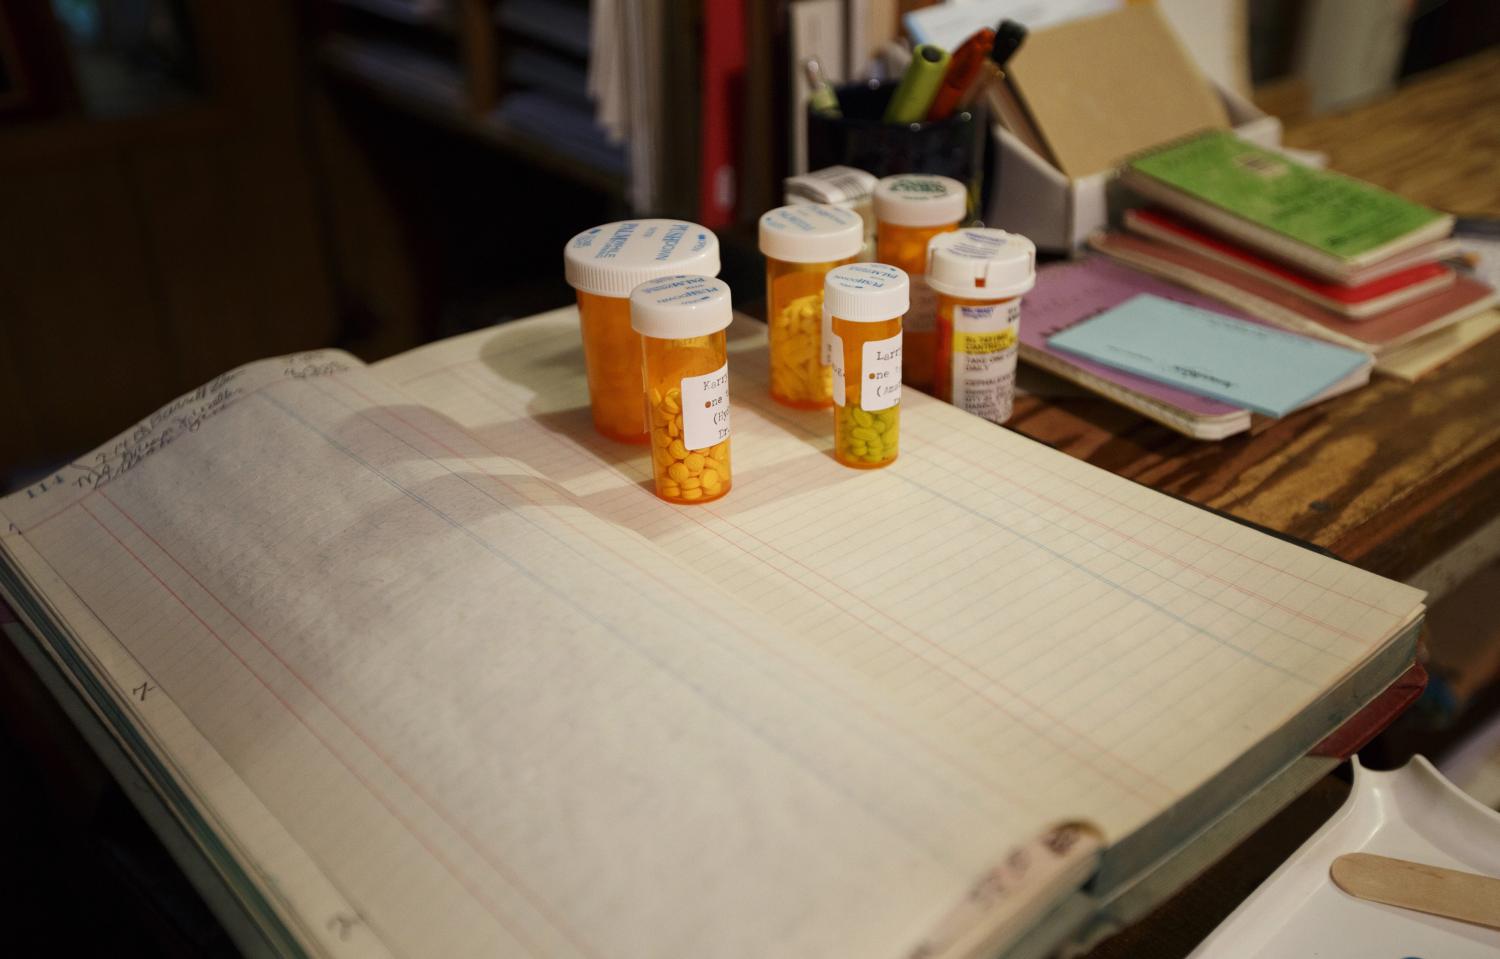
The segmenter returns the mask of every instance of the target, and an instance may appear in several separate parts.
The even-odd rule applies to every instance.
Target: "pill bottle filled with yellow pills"
[[[762,215],[759,224],[759,246],[767,261],[767,309],[771,395],[778,403],[802,409],[826,408],[832,403],[831,372],[823,341],[822,312],[824,278],[830,269],[856,259],[864,243],[864,222],[856,212],[832,206],[808,204],[779,207]]]
[[[929,245],[926,283],[937,294],[937,345],[933,396],[998,424],[1007,421],[1012,413],[1022,295],[1035,285],[1035,246],[1029,239],[997,229],[973,228],[936,236]]]
[[[825,306],[831,318],[833,356],[834,456],[842,465],[863,469],[888,466],[898,455],[900,398],[902,389],[903,317],[909,308],[910,284],[906,273],[899,268],[877,263],[854,263],[830,270],[825,282]]]
[[[671,503],[703,503],[718,499],[730,490],[730,408],[725,330],[731,322],[732,310],[729,287],[720,280],[701,276],[671,276],[650,281],[636,288],[630,297],[631,324],[641,338],[637,375],[644,381],[646,415],[651,438],[654,487],[657,496]]]
[[[612,440],[641,444],[648,440],[641,389],[641,337],[630,328],[630,294],[638,285],[659,277],[682,274],[716,276],[720,269],[719,245],[716,236],[707,228],[681,220],[645,219],[606,224],[577,234],[565,247],[565,276],[577,294],[581,322],[583,349],[593,422],[597,431]]]
[[[925,391],[931,389],[935,339],[935,298],[921,280],[926,268],[928,244],[933,237],[957,229],[964,217],[968,200],[966,189],[959,180],[937,175],[910,174],[883,177],[875,189],[874,206],[877,222],[876,261],[894,266],[906,272],[911,279],[911,307],[905,319],[906,348],[903,375],[906,384]]]

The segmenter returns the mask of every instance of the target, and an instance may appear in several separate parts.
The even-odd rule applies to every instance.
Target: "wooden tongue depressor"
[[[1331,865],[1330,874],[1336,886],[1355,897],[1500,930],[1500,879],[1388,857],[1364,853],[1352,853],[1337,857]]]

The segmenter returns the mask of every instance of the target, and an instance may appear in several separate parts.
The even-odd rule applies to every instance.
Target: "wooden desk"
[[[1309,541],[1367,569],[1396,578],[1407,577],[1500,512],[1500,335],[1477,346],[1414,385],[1381,378],[1370,386],[1274,423],[1262,431],[1211,444],[1188,440],[1102,400],[1020,401],[1010,425],[1020,432],[1139,482]],[[1495,123],[1495,104],[1500,102],[1500,50],[1468,59],[1418,79],[1387,99],[1353,110],[1288,126],[1286,144],[1329,153],[1331,167],[1361,177],[1433,206],[1463,215],[1500,217],[1500,123]],[[1341,805],[1348,784],[1330,775],[1146,919],[1089,952],[1089,959],[1185,956]]]
[[[1500,511],[1500,339],[1499,335],[1475,347],[1414,385],[1379,377],[1370,386],[1273,423],[1258,432],[1211,444],[1187,439],[1103,399],[1019,400],[1010,426],[1028,436],[1141,483],[1324,547],[1352,563],[1393,578],[1407,577]],[[1329,153],[1332,167],[1367,179],[1439,208],[1471,215],[1500,216],[1500,126],[1494,114],[1500,99],[1500,52],[1491,52],[1420,78],[1384,101],[1287,129],[1287,144]]]

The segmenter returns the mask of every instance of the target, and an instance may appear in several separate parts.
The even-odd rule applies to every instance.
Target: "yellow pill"
[[[672,441],[668,448],[668,452],[674,459],[679,460],[685,459],[688,453],[680,438],[677,438]]]
[[[866,426],[855,427],[851,432],[852,437],[864,440],[867,442],[874,441],[878,441],[879,435],[873,429]]]
[[[667,394],[663,399],[662,404],[664,408],[673,413],[679,412],[681,408],[678,398],[680,394],[679,390],[674,389]]]
[[[705,458],[700,452],[690,452],[686,457],[684,462],[687,470],[691,475],[697,475],[703,470],[705,463]]]
[[[889,429],[889,425],[888,421],[876,419],[872,424],[871,428],[877,433],[883,434]]]
[[[899,407],[894,406],[876,412],[874,415],[889,423],[894,423],[898,412]]]
[[[677,485],[671,484],[663,484],[661,488],[661,496],[678,497],[681,493],[681,489]]]
[[[873,421],[872,415],[864,410],[856,407],[850,407],[850,414],[855,423],[862,427],[869,427]]]
[[[674,480],[681,483],[689,478],[689,469],[681,463],[677,462],[673,462],[666,470],[667,474]]]
[[[680,485],[684,491],[699,489],[702,485],[702,480],[698,477],[689,477],[681,481]]]
[[[677,420],[674,418],[668,420],[666,424],[666,430],[671,437],[679,437],[681,430]]]
[[[669,466],[676,462],[667,449],[662,448],[658,448],[654,455],[656,462],[663,467]]]
[[[681,494],[681,499],[690,501],[702,498],[704,492],[700,489],[684,489]]]
[[[650,401],[653,406],[659,405],[662,401],[663,397],[659,389],[653,387],[650,392]]]
[[[861,459],[867,462],[878,462],[884,458],[881,454],[868,453],[860,456]]]
[[[712,470],[706,470],[702,477],[702,487],[706,492],[711,493],[716,492],[720,487],[722,483],[718,473]]]

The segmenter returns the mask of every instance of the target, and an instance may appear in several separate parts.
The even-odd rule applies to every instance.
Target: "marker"
[[[899,124],[917,123],[922,121],[945,74],[950,60],[948,53],[940,47],[923,43],[914,50],[912,60],[896,89],[883,116],[884,123]]]
[[[980,74],[995,42],[997,32],[986,27],[975,32],[953,53],[949,67],[926,115],[926,121],[931,122],[944,120],[954,114],[961,100]]]
[[[814,111],[829,117],[841,117],[841,109],[836,93],[823,74],[820,62],[816,57],[809,57],[803,63],[806,78],[811,89],[809,102]]]
[[[982,64],[977,76],[959,101],[958,109],[968,109],[988,85],[1001,79],[1004,66],[1020,47],[1027,36],[1027,29],[1016,21],[1007,19],[1001,21],[995,35],[995,40],[988,59]]]

